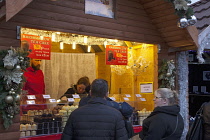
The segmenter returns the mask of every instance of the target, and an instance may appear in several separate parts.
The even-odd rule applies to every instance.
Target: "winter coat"
[[[166,138],[163,140],[180,140],[184,128],[184,124],[183,119],[179,113],[180,112],[180,108],[178,105],[174,105],[172,106],[168,106],[156,107],[153,111],[143,122],[143,130],[139,133],[141,139],[144,140],[160,140],[164,138]],[[175,129],[176,129],[175,133],[173,133]],[[178,120],[178,126],[177,123],[177,118]],[[177,125],[177,130],[176,128]],[[178,115],[178,119],[177,117]]]
[[[123,118],[120,112],[117,110],[113,108],[106,105],[106,100],[102,98],[96,97],[95,98],[91,98],[88,102],[88,104],[73,111],[69,117],[69,118],[63,132],[62,136],[62,140],[128,140],[127,132],[125,126]]]
[[[210,102],[209,102],[205,104],[204,103],[203,110],[203,131],[204,129],[203,133],[204,131],[203,140],[210,140]]]

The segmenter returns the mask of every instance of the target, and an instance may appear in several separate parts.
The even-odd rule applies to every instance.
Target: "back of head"
[[[90,82],[88,77],[87,76],[83,76],[85,77],[81,77],[77,82],[77,85],[81,85],[82,84],[86,86],[86,87],[90,85]]]
[[[94,97],[99,97],[103,98],[107,96],[108,90],[108,85],[107,81],[106,81],[103,79],[96,79],[92,82],[91,87],[91,96]]]
[[[160,97],[167,98],[169,103],[167,104],[171,105],[175,105],[178,104],[179,101],[177,92],[168,88],[160,88],[156,90],[157,91],[154,91],[162,96]]]

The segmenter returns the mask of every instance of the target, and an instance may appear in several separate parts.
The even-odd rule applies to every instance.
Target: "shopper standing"
[[[122,116],[120,112],[112,107],[106,105],[106,101],[105,97],[107,96],[108,92],[108,85],[106,81],[102,79],[97,79],[95,80],[94,80],[91,86],[91,98],[87,105],[84,106],[79,108],[72,112],[70,116],[64,129],[62,136],[62,140],[128,140],[127,132],[126,130],[124,121]]]
[[[143,129],[140,133],[140,138],[143,140],[180,140],[184,128],[184,124],[183,119],[180,114],[180,108],[178,105],[178,97],[176,92],[171,90],[172,89],[165,88],[161,88],[157,90],[156,89],[154,96],[154,100],[155,108],[151,114],[143,121]]]

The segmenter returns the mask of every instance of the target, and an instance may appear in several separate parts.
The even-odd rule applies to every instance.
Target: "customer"
[[[63,100],[67,100],[67,98],[72,98],[72,95],[76,93],[77,94],[79,94],[81,98],[85,96],[86,97],[89,92],[90,88],[90,82],[88,77],[87,76],[83,76],[85,77],[82,77],[78,80],[76,85],[72,85],[71,88],[68,89],[64,94],[65,95],[62,95],[60,99]]]
[[[151,114],[143,121],[143,129],[140,133],[140,138],[143,140],[163,140],[161,139],[168,140],[180,140],[184,128],[184,124],[183,119],[179,113],[180,112],[180,108],[178,105],[178,100],[177,93],[167,88],[161,88],[157,90],[156,89],[154,100],[155,108]]]
[[[120,111],[123,116],[125,123],[126,129],[128,134],[128,138],[132,138],[134,135],[134,133],[132,125],[130,121],[129,120],[129,119],[133,113],[133,107],[131,106],[127,103],[126,102],[122,102],[118,103],[114,101],[108,97],[107,96],[105,97],[106,101],[106,105],[107,105],[116,109]],[[81,107],[89,103],[87,102],[91,99],[91,95],[89,94],[88,96],[81,99],[79,103],[79,107]]]
[[[203,136],[203,140],[210,140],[210,102],[208,102],[204,104],[203,107],[203,126],[204,132],[203,130],[204,135]]]
[[[127,132],[125,126],[121,113],[117,110],[113,108],[106,105],[106,101],[105,97],[107,96],[108,92],[108,85],[106,81],[102,79],[98,79],[94,80],[91,86],[91,98],[87,105],[84,106],[79,108],[72,112],[70,116],[64,129],[62,136],[62,140],[128,140]]]

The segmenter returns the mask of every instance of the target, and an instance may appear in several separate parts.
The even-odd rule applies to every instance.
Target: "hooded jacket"
[[[180,112],[180,108],[178,105],[174,105],[172,106],[168,106],[156,107],[153,111],[143,122],[143,129],[139,134],[141,139],[144,140],[162,140],[160,139],[169,140],[180,140],[184,128],[184,124],[183,119],[179,113]]]
[[[70,116],[64,129],[62,136],[62,140],[128,140],[127,132],[125,126],[123,118],[120,112],[117,110],[113,108],[106,105],[106,100],[102,98],[96,97],[95,98],[91,98],[88,102],[88,104],[73,111]]]

